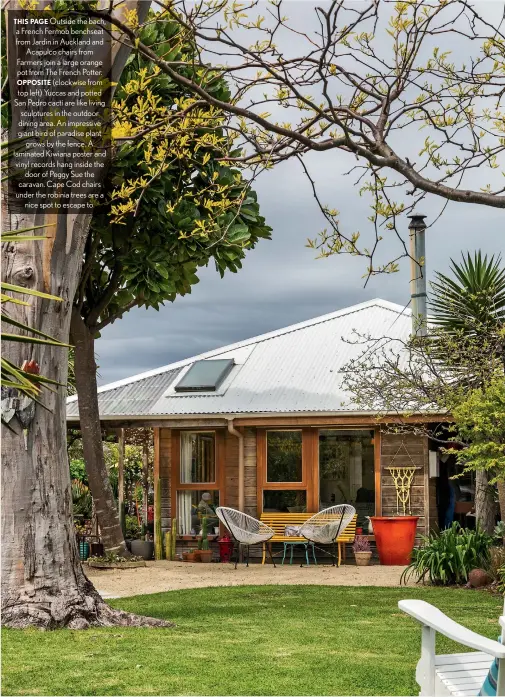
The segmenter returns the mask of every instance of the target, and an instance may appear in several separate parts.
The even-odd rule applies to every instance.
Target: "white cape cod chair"
[[[346,504],[340,504],[323,510],[308,519],[300,528],[299,534],[314,544],[333,545],[333,565],[335,565],[335,556],[334,551],[335,541],[344,531],[353,519],[356,512],[353,506]]]
[[[217,507],[216,512],[218,517],[228,530],[236,543],[238,543],[236,551],[235,568],[237,567],[240,545],[245,545],[247,548],[246,564],[248,567],[249,557],[249,546],[266,542],[274,536],[275,531],[264,523],[238,510],[226,507]],[[275,568],[275,563],[273,559],[271,551],[269,547],[272,562]]]
[[[420,696],[434,696],[451,695],[455,697],[472,697],[480,694],[505,696],[505,610],[499,621],[502,631],[502,643],[484,637],[455,622],[431,604],[421,600],[403,600],[398,603],[400,609],[422,624],[421,656],[416,669],[416,680],[421,689]],[[462,645],[478,651],[457,654],[435,655],[435,637],[438,632]]]

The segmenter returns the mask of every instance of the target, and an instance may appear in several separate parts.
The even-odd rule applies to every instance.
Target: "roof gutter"
[[[238,510],[245,513],[245,474],[244,451],[244,434],[234,427],[234,421],[232,417],[226,421],[228,421],[228,432],[238,438],[239,455],[238,470]]]

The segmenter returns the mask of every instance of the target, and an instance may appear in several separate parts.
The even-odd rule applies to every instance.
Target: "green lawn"
[[[3,694],[22,695],[411,695],[419,693],[413,677],[420,650],[420,627],[398,611],[397,601],[407,597],[422,598],[435,604],[453,618],[491,638],[499,634],[497,622],[503,604],[500,598],[482,592],[459,589],[425,588],[404,589],[313,586],[251,586],[176,591],[113,601],[113,605],[129,611],[170,619],[178,624],[174,629],[94,629],[86,631],[63,630],[50,632],[3,630]],[[454,646],[447,642],[438,649],[453,651]]]

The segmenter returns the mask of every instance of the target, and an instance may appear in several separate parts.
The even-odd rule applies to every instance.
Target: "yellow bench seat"
[[[270,513],[266,512],[261,514],[260,520],[274,530],[276,534],[268,541],[268,545],[274,542],[306,542],[307,540],[303,537],[285,536],[285,530],[286,526],[300,526],[315,514],[313,513]],[[343,532],[336,540],[338,548],[338,559],[337,564],[339,567],[341,562],[346,556],[346,552],[345,545],[354,542],[356,533],[357,513]],[[263,546],[262,564],[265,564],[266,558],[266,542]]]

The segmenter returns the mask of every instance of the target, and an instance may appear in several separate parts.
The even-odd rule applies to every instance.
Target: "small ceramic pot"
[[[355,552],[355,558],[357,566],[368,566],[370,563],[372,555],[372,551],[363,551],[359,552]]]
[[[203,563],[210,563],[212,560],[212,550],[208,549],[210,550],[201,550],[199,551],[200,561]]]

